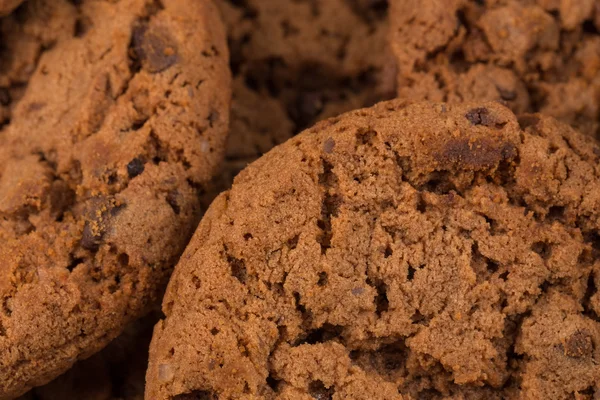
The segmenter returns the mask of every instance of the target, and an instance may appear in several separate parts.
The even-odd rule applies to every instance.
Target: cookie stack
[[[593,399],[600,398],[600,23],[600,0],[118,0],[0,0],[0,380],[0,399],[168,400],[205,399]]]

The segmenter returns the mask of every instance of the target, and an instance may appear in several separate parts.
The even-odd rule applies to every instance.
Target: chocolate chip
[[[144,162],[139,158],[135,158],[129,162],[127,166],[127,171],[130,178],[133,178],[141,174],[144,170]]]
[[[180,211],[180,206],[178,200],[180,196],[178,191],[176,190],[172,190],[174,191],[171,191],[167,194],[166,199],[167,202],[171,207],[176,215],[179,215]]]
[[[111,217],[114,217],[119,214],[122,210],[126,208],[126,204],[119,204],[121,205],[111,207],[109,213]]]
[[[318,274],[319,278],[317,284],[319,286],[323,286],[327,285],[328,281],[328,274],[325,272],[323,271]]]
[[[96,251],[98,250],[102,240],[102,237],[104,233],[97,221],[86,221],[84,227],[82,238],[80,243],[83,248],[90,251]]]
[[[132,47],[136,57],[141,63],[143,68],[152,73],[158,73],[174,65],[178,60],[178,54],[177,43],[170,33],[165,28],[159,27],[149,27],[146,25],[138,25],[133,29],[132,36]]]
[[[91,26],[91,19],[87,17],[83,17],[78,19],[77,19],[75,24],[74,31],[74,36],[80,38],[84,36],[90,30]]]
[[[323,148],[324,152],[329,154],[332,153],[335,146],[335,141],[330,136],[324,143]]]
[[[487,126],[489,122],[489,110],[485,108],[476,108],[468,111],[464,116],[470,121],[473,126],[482,125]]]
[[[580,358],[592,355],[593,349],[593,345],[592,338],[590,334],[582,330],[578,330],[566,339],[564,340],[563,344],[564,354],[569,357],[574,358]]]
[[[501,147],[500,151],[503,160],[511,160],[517,157],[518,154],[517,149],[515,145],[511,143],[504,143]]]
[[[445,164],[452,163],[464,168],[484,169],[492,167],[500,162],[504,160],[510,160],[517,156],[517,151],[515,147],[512,143],[499,143],[487,138],[479,139],[473,141],[467,138],[449,140],[445,145],[443,150],[440,154],[436,154],[436,158],[440,163]]]
[[[114,201],[103,197],[98,197],[90,200],[87,213],[88,217],[85,222],[81,240],[80,243],[84,249],[94,252],[98,250],[102,242],[103,237],[108,227],[109,220],[114,217],[125,208],[125,204],[115,206]]]

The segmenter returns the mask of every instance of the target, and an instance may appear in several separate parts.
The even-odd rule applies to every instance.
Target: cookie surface
[[[0,129],[10,121],[13,109],[23,95],[29,79],[36,69],[37,61],[44,49],[53,47],[57,41],[71,38],[77,18],[76,8],[70,7],[65,7],[63,1],[47,2],[34,1],[27,7],[22,7],[10,15],[0,19],[0,82]]]
[[[488,0],[484,1],[466,0],[392,0],[390,9],[391,43],[398,62],[398,95],[403,98],[443,101],[496,100],[503,102],[516,112],[542,112],[577,127],[585,133],[600,135],[600,0],[573,1],[569,0]]]
[[[1,19],[3,52],[0,64],[0,93],[9,94],[4,97],[0,135],[0,252],[0,398],[12,398],[33,386],[44,384],[80,359],[92,355],[120,333],[128,322],[145,314],[159,298],[170,273],[195,228],[200,214],[199,195],[216,171],[224,151],[230,96],[230,76],[225,33],[217,9],[210,1],[163,0],[81,1],[31,0],[17,10],[17,15]]]
[[[163,304],[166,319],[157,324],[151,344],[146,399],[230,398],[331,399],[382,399],[501,398],[562,399],[600,395],[600,294],[599,238],[600,216],[600,150],[594,140],[548,117],[529,115],[518,120],[511,111],[495,102],[466,104],[414,103],[396,100],[327,120],[277,147],[240,173],[231,190],[220,195],[210,208],[173,274]]]
[[[222,12],[228,31],[231,55],[231,64],[234,77],[230,140],[227,152],[227,165],[233,174],[263,153],[319,120],[392,97],[395,91],[393,59],[387,47],[387,0],[326,0],[306,1],[284,0],[248,0],[244,1],[218,0],[217,4]]]

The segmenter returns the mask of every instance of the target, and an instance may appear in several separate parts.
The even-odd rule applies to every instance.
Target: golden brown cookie
[[[146,398],[151,399],[416,399],[497,399],[504,398],[553,399],[587,398],[600,394],[600,251],[600,150],[596,141],[549,117],[528,114],[518,120],[510,110],[494,102],[456,104],[418,103],[396,100],[326,120],[269,152],[238,175],[231,190],[218,197],[206,214],[170,280],[163,307],[166,318],[157,324],[151,345]]]
[[[2,22],[1,93],[9,93],[0,136],[0,398],[12,398],[32,387],[46,383],[83,358],[89,357],[118,335],[129,322],[145,314],[160,297],[172,269],[193,232],[200,215],[199,195],[217,170],[223,154],[228,123],[230,95],[230,77],[225,33],[216,8],[210,0],[140,0],[102,1],[30,0]]]
[[[398,94],[401,98],[456,102],[472,100],[495,100],[503,102],[516,112],[543,112],[577,127],[586,133],[600,135],[600,0],[391,0],[390,15],[391,44],[398,63]]]

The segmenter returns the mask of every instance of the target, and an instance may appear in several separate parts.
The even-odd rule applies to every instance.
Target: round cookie
[[[224,150],[230,99],[230,76],[225,32],[216,7],[208,0],[138,0],[104,1],[30,0],[18,10],[19,17],[2,20],[4,52],[14,51],[14,58],[2,57],[2,86],[15,88],[0,135],[0,338],[0,398],[13,398],[33,386],[42,385],[71,367],[76,361],[96,353],[123,330],[127,323],[147,313],[160,297],[172,269],[193,232],[201,214],[199,196],[218,169]],[[53,33],[38,23],[42,20],[61,31]],[[30,41],[32,46],[12,47],[13,43]]]
[[[326,120],[269,152],[238,175],[231,190],[220,195],[210,207],[172,275],[162,307],[166,318],[155,326],[146,381],[146,399],[238,398],[283,399],[420,399],[590,398],[600,394],[600,236],[600,149],[593,139],[551,118],[532,114],[519,118],[497,102],[456,104],[418,103],[396,100]]]
[[[24,1],[22,0],[0,0],[0,17],[8,14],[11,12]]]
[[[495,100],[502,101],[516,112],[542,112],[577,127],[585,133],[600,136],[600,0],[573,0],[392,0],[390,10],[391,45],[398,61],[398,96],[407,99],[423,99],[448,102]]]

